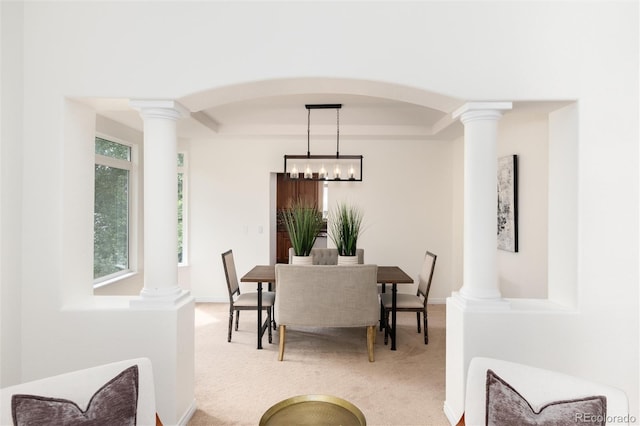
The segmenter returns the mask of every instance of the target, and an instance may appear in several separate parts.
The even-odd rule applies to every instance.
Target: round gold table
[[[356,406],[345,400],[334,396],[326,395],[300,395],[282,401],[274,405],[265,412],[259,422],[259,426],[301,425],[317,425],[366,426],[366,420],[363,414]]]

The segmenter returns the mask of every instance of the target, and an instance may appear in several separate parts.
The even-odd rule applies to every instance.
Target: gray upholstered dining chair
[[[250,292],[241,294],[235,266],[232,250],[229,250],[221,254],[227,283],[230,304],[229,309],[228,342],[231,342],[234,311],[236,315],[235,330],[238,331],[239,318],[241,310],[252,310],[257,311],[258,303],[257,292]],[[271,328],[273,308],[275,303],[275,293],[270,291],[262,291],[262,309],[267,312],[268,336],[269,343],[272,343],[272,330]]]
[[[417,318],[417,332],[421,333],[421,314],[423,317],[422,325],[424,329],[424,342],[428,345],[428,333],[427,302],[434,271],[437,255],[427,251],[425,255],[421,270],[419,274],[419,281],[416,295],[403,293],[397,293],[396,308],[396,312],[416,312]],[[389,315],[392,309],[392,293],[380,293],[381,306],[384,316],[383,326],[385,330],[384,344],[388,344],[389,324]]]

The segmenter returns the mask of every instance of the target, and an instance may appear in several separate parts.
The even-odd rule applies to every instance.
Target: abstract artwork
[[[497,205],[497,241],[498,249],[513,252],[518,252],[518,183],[517,154],[498,158],[498,171],[497,190],[498,194]]]

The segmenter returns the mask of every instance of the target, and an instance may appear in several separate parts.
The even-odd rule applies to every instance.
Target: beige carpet
[[[287,330],[287,343],[283,362],[278,362],[278,334],[274,333],[273,343],[269,345],[266,333],[263,342],[264,350],[256,350],[256,313],[242,311],[239,330],[233,332],[232,343],[227,342],[228,305],[214,303],[196,304],[195,365],[196,386],[195,395],[198,408],[188,425],[257,425],[263,413],[274,404],[289,397],[306,394],[328,394],[348,400],[363,412],[369,425],[449,425],[443,411],[445,392],[445,305],[429,305],[429,345],[424,345],[422,335],[417,334],[415,313],[398,314],[398,350],[392,352],[383,342],[383,333],[378,331],[375,349],[375,363],[370,363],[367,358],[365,329],[343,329]]]

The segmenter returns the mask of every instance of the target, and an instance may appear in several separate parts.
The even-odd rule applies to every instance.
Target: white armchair
[[[561,373],[496,359],[477,357],[471,360],[468,371],[465,401],[464,425],[484,425],[531,424],[578,425],[582,424],[597,425],[621,425],[629,423],[628,402],[626,394],[621,390]]]
[[[137,403],[135,411],[135,420],[138,425],[156,425],[156,414],[154,380],[151,362],[147,357],[121,361],[32,381],[0,389],[0,425],[13,425],[12,406],[12,395],[28,395],[23,399],[28,405],[32,401],[37,404],[59,404],[55,409],[62,415],[80,416],[85,410],[88,417],[95,414],[88,409],[90,403],[99,390],[109,391],[107,384],[114,383],[114,377],[126,377],[122,375],[129,367],[137,366]],[[111,395],[106,395],[106,399],[116,399],[122,405],[124,396],[120,389],[112,389]],[[109,415],[113,415],[113,411],[118,409],[103,406],[103,411],[110,411]],[[100,418],[92,418],[99,423]],[[31,409],[27,404],[25,409]]]

